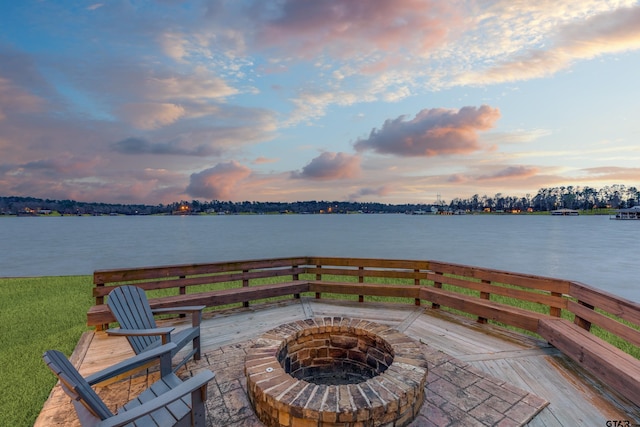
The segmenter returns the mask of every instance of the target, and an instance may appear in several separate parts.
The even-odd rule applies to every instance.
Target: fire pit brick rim
[[[245,372],[249,399],[259,418],[267,425],[287,427],[294,424],[295,419],[315,419],[319,424],[337,422],[349,424],[375,419],[377,423],[401,420],[399,425],[407,425],[417,414],[424,399],[424,389],[428,372],[427,361],[419,343],[391,327],[356,318],[322,317],[293,322],[281,325],[263,334],[248,351],[245,363]],[[337,385],[317,385],[308,381],[295,379],[287,373],[278,360],[278,353],[296,337],[327,333],[373,334],[386,342],[393,354],[393,360],[384,372],[359,384]],[[360,406],[353,406],[356,400]]]

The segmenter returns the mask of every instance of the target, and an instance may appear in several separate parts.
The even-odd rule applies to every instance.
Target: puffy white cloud
[[[235,161],[231,161],[224,163],[219,163],[213,167],[191,175],[189,184],[186,189],[186,193],[193,197],[201,197],[205,199],[213,199],[224,200],[234,198],[234,190],[238,183],[251,175],[251,170],[247,167]]]
[[[299,172],[292,172],[292,178],[301,178],[315,180],[333,180],[353,178],[357,176],[360,172],[360,159],[358,156],[340,152],[341,153],[324,152],[314,159]]]
[[[405,116],[386,120],[381,129],[373,129],[368,138],[358,140],[355,144],[355,148],[360,151],[371,150],[383,154],[393,154],[401,156],[424,156],[428,157],[455,154],[467,154],[482,149],[478,141],[478,131],[489,130],[500,116],[499,109],[484,105],[479,108],[473,107],[464,107],[458,110],[439,109],[425,109],[421,111],[411,120],[406,120]]]

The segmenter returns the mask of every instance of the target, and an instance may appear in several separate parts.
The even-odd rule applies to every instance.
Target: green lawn
[[[52,277],[0,279],[0,325],[2,325],[2,346],[0,346],[0,404],[0,419],[4,426],[32,426],[56,380],[41,358],[43,352],[49,349],[59,349],[69,357],[83,332],[87,330],[85,324],[87,311],[93,300],[91,296],[92,280],[91,276],[72,276],[70,277]]]

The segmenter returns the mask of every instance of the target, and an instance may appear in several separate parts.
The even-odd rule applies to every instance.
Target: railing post
[[[579,315],[575,315],[574,322],[576,325],[586,330],[586,331],[590,331],[591,327],[591,322],[578,316]],[[577,303],[589,309],[594,310],[594,306],[584,302],[580,301]]]
[[[180,286],[179,289],[179,295],[186,295],[186,286]],[[185,318],[187,314],[183,313],[178,315],[181,318]],[[187,277],[183,275],[178,277],[181,279],[185,279]]]
[[[481,299],[490,300],[490,293],[488,292],[481,291],[480,293],[480,297]],[[480,317],[479,315],[478,320],[477,318],[478,323],[485,324],[488,322],[488,318]],[[480,281],[485,284],[489,284],[492,282],[484,279]]]
[[[420,271],[420,269],[414,269],[414,272],[416,276],[414,279],[414,285],[419,287],[420,285],[420,280],[418,277],[418,275]],[[415,298],[415,304],[416,306],[420,306],[421,305],[421,301],[420,298]]]
[[[322,274],[318,272],[317,274],[316,272],[316,280],[319,281],[322,279]],[[315,298],[318,299],[322,298],[321,297],[321,293],[320,292],[316,292],[315,294]],[[317,268],[320,269],[322,268],[322,265],[316,265]]]
[[[561,317],[561,313],[562,311],[560,307],[554,307],[550,306],[549,309],[550,315],[556,317]],[[562,298],[562,294],[557,292],[551,292],[551,295],[555,297]]]
[[[249,287],[249,279],[245,277],[246,278],[243,278],[242,286],[245,287]],[[244,301],[243,303],[243,307],[249,307],[249,301]],[[243,276],[249,273],[249,270],[242,270]]]
[[[183,285],[179,287],[179,295],[186,295],[186,286]],[[181,279],[185,279],[187,277],[184,275],[178,277]]]
[[[298,281],[299,279],[299,274],[296,272],[294,272],[292,276],[292,278],[294,281]],[[295,299],[300,299],[300,294],[298,293],[293,295]],[[298,268],[298,265],[294,265],[293,264],[292,269],[295,270]]]
[[[96,296],[95,301],[96,301],[96,305],[103,305],[104,303],[104,296],[100,295],[101,296]],[[109,325],[107,324],[102,324],[100,325],[96,325],[96,331],[102,331],[108,329]],[[97,283],[95,284],[96,288],[102,288],[106,285],[103,283]]]
[[[357,269],[359,270],[358,278],[358,282],[360,283],[364,283],[364,268],[365,267],[361,266]],[[359,295],[359,302],[364,302],[364,297],[363,295]]]
[[[442,289],[442,283],[437,281],[434,281],[434,288]],[[432,303],[432,308],[434,309],[438,309],[440,308],[440,304],[434,303]],[[443,273],[441,272],[435,272],[436,275],[441,275],[442,277]]]

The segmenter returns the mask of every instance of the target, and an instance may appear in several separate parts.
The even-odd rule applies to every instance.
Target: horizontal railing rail
[[[467,293],[474,290],[481,299],[497,301],[508,304],[510,298],[518,307],[520,302],[536,304],[540,305],[539,309],[550,316],[561,317],[563,309],[567,309],[567,295],[570,289],[570,282],[566,280],[496,270],[441,262],[431,262],[430,265],[432,273],[428,275],[438,289],[448,284],[453,292]],[[479,321],[484,323],[487,319],[480,317]]]

